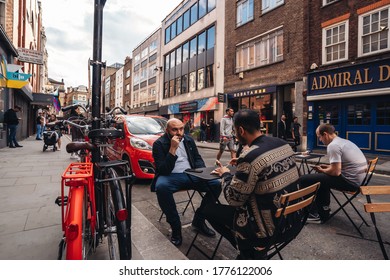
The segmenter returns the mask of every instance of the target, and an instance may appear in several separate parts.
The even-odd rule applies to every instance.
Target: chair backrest
[[[367,201],[368,202],[364,204],[364,208],[367,213],[370,213],[370,216],[375,228],[375,230],[380,248],[382,252],[384,259],[389,260],[389,258],[377,224],[376,219],[375,213],[390,212],[390,202],[382,202],[384,201],[376,202],[372,202],[371,195],[390,195],[390,185],[388,186],[360,186],[360,192],[366,196]]]
[[[377,158],[368,161],[368,165],[366,174],[364,180],[363,178],[363,183],[362,181],[361,186],[367,186],[369,183],[373,174],[375,171],[378,160],[378,157],[375,157]]]
[[[287,245],[298,235],[306,223],[307,218],[312,204],[315,200],[316,194],[320,184],[319,182],[310,186],[281,196],[280,200],[281,206],[276,210],[275,217],[279,219],[274,232],[272,241],[267,249],[267,258],[269,259],[278,254],[281,260],[282,258],[280,251]],[[302,211],[302,215],[295,215],[298,211]]]
[[[282,215],[285,216],[298,211],[307,207],[311,205],[315,199],[317,191],[320,185],[319,182],[303,189],[297,190],[297,191],[282,195],[280,201],[281,207],[277,209],[276,214],[275,213],[276,218],[280,218]]]
[[[361,188],[360,186],[361,194],[366,195],[367,201],[368,202],[364,204],[364,208],[367,213],[386,212],[390,212],[390,201],[388,202],[372,202],[370,196],[373,195],[390,195],[390,186],[362,186]]]

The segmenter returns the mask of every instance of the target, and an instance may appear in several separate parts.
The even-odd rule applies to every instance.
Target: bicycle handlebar
[[[77,128],[81,129],[85,131],[89,129],[90,125],[89,124],[81,125],[74,122],[68,120],[64,120],[63,123],[64,125],[68,124]]]
[[[78,107],[82,108],[85,112],[88,112],[87,108],[84,105],[80,104],[75,104],[71,105],[63,107],[62,108],[61,110],[64,112],[65,112],[72,109],[77,109]]]
[[[106,107],[107,115],[112,115],[117,109],[121,111],[123,114],[127,114],[127,112],[124,108],[117,106],[110,110],[110,108],[108,107]]]

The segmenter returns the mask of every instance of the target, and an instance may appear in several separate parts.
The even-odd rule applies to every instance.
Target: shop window
[[[390,102],[385,102],[383,103],[378,103],[377,108],[376,114],[377,116],[376,121],[376,125],[390,125]]]
[[[341,23],[323,29],[323,63],[329,63],[344,60],[348,58],[348,21]]]
[[[339,106],[337,105],[322,105],[318,106],[318,115],[319,123],[327,123],[331,124],[335,126],[339,125]]]
[[[390,49],[389,44],[389,6],[385,7],[360,16],[359,19],[359,54],[360,56],[387,51]]]
[[[370,125],[371,117],[370,104],[368,103],[364,103],[366,104],[360,104],[348,105],[348,125]]]

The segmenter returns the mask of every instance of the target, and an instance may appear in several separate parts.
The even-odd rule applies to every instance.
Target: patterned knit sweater
[[[267,246],[270,239],[274,232],[276,222],[275,215],[276,210],[280,205],[279,201],[282,194],[291,192],[297,190],[297,183],[299,176],[294,157],[294,153],[290,145],[281,139],[262,135],[254,140],[249,149],[241,154],[237,163],[237,171],[233,177],[229,172],[222,175],[222,185],[225,197],[229,205],[236,207],[236,212],[234,220],[234,228],[237,241],[240,247],[252,246]],[[294,226],[294,221],[291,221],[290,227]]]

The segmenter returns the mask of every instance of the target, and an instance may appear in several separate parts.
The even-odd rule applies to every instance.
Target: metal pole
[[[102,62],[101,64],[102,56],[102,36],[103,14],[103,10],[106,0],[95,0],[94,9],[94,18],[93,41],[93,58],[91,62],[92,66],[92,129],[100,129],[100,109],[101,87],[101,70]],[[98,162],[100,157],[98,151],[92,153],[92,162]]]

